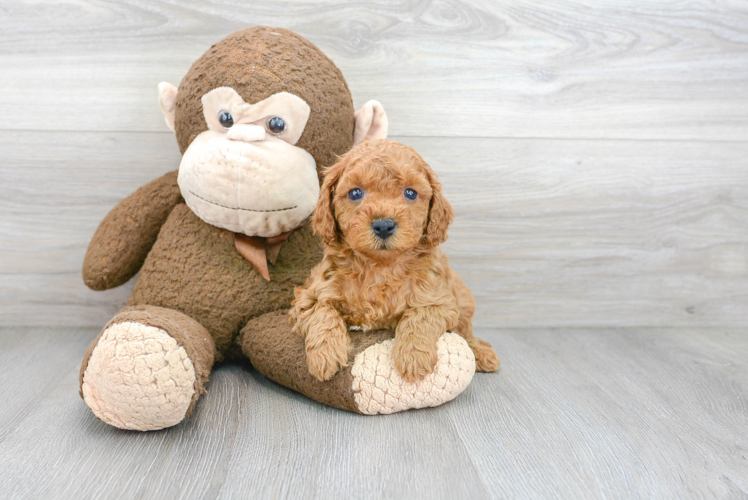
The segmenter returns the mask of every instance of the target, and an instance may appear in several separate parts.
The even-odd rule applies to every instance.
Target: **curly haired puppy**
[[[453,218],[452,208],[445,198],[435,174],[417,152],[403,144],[387,140],[378,140],[360,144],[341,157],[338,162],[326,171],[319,201],[312,219],[313,228],[326,245],[323,261],[313,270],[305,288],[297,288],[291,316],[296,330],[304,337],[309,372],[320,380],[330,379],[340,367],[347,365],[351,346],[348,327],[366,329],[395,328],[393,361],[401,376],[408,382],[415,382],[433,372],[437,359],[437,341],[445,331],[455,331],[465,338],[474,352],[478,371],[496,371],[500,361],[489,343],[473,337],[471,321],[475,306],[471,292],[449,266],[447,258],[437,246],[447,238],[447,229]]]

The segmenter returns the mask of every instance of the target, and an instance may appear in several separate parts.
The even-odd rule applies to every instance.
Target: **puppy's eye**
[[[224,111],[220,113],[219,117],[219,121],[222,126],[226,128],[230,128],[234,123],[234,121],[232,115],[228,112]]]
[[[268,119],[266,125],[268,130],[271,134],[278,135],[282,134],[286,129],[286,123],[282,118],[278,117],[273,117]]]
[[[348,193],[348,196],[349,200],[353,201],[357,201],[363,198],[363,193],[361,189],[359,188],[353,188],[355,189],[351,189]]]
[[[414,200],[416,199],[418,195],[416,191],[410,188],[406,188],[404,192],[404,196],[408,199],[410,200]]]

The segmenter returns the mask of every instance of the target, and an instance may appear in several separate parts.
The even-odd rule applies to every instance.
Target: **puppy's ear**
[[[432,188],[432,194],[427,224],[424,234],[425,243],[431,246],[436,246],[447,240],[447,230],[454,218],[454,213],[451,206],[442,193],[442,186],[434,172],[427,168],[427,176]]]
[[[333,203],[334,189],[344,169],[345,163],[342,157],[338,162],[323,171],[324,180],[320,190],[320,196],[312,218],[312,230],[323,240],[325,244],[329,244],[336,238],[337,230],[337,225],[335,220]]]

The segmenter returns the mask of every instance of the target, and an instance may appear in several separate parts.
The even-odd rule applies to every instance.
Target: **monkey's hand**
[[[167,174],[138,189],[113,208],[100,224],[88,247],[83,265],[83,278],[86,285],[93,290],[105,290],[124,284],[137,273],[154,243],[162,226],[175,206],[183,200],[177,182],[177,170]]]

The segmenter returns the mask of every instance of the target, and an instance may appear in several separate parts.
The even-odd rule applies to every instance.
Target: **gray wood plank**
[[[194,418],[170,430],[147,433],[119,431],[97,420],[77,395],[77,365],[88,343],[97,333],[92,329],[84,340],[78,333],[57,329],[0,329],[7,342],[30,336],[45,345],[48,340],[68,339],[78,352],[64,357],[70,366],[50,372],[25,371],[24,366],[9,356],[0,373],[26,373],[29,379],[46,383],[51,388],[42,395],[16,391],[11,385],[0,389],[1,398],[32,409],[0,435],[0,491],[10,498],[177,498],[329,498],[333,496],[368,498],[418,498],[488,496],[476,469],[470,465],[469,452],[453,427],[449,414],[440,410],[403,414],[395,427],[388,418],[369,418],[325,407],[234,365],[218,369],[211,378],[209,391],[197,408]],[[43,353],[51,357],[55,352],[50,349]]]
[[[748,498],[748,175],[748,8],[731,0],[668,3],[469,1],[338,2],[126,1],[0,1],[0,402],[0,493],[9,498],[233,498],[237,497],[480,498]],[[387,107],[393,136],[417,148],[439,172],[458,215],[445,250],[478,299],[477,333],[493,343],[504,362],[499,375],[478,375],[463,396],[440,408],[378,418],[359,417],[323,407],[235,365],[215,371],[209,391],[191,420],[164,432],[141,434],[118,431],[96,420],[77,396],[77,367],[90,340],[126,299],[132,284],[102,294],[86,290],[79,272],[86,244],[105,212],[134,189],[176,166],[180,156],[156,106],[156,84],[163,79],[177,83],[197,56],[227,33],[254,24],[287,26],[317,43],[345,73],[357,105],[376,97]],[[90,328],[7,328],[7,324],[84,325]]]
[[[77,396],[77,365],[96,329],[0,328],[0,381],[17,377],[22,385],[0,384],[0,400],[24,413],[11,419],[0,412],[0,491],[8,498],[331,498],[538,498],[739,498],[748,495],[748,337],[743,329],[484,329],[477,333],[493,343],[503,360],[499,374],[478,374],[464,394],[443,407],[380,417],[363,417],[323,407],[238,366],[226,366],[214,372],[206,395],[189,421],[166,431],[138,433],[119,431],[96,420]],[[47,369],[17,353],[32,346],[38,360],[53,361]]]
[[[721,0],[706,4],[680,1],[654,5],[610,0],[591,2],[550,1],[535,5],[517,0],[448,2],[411,0],[399,2],[237,2],[95,1],[57,2],[47,0],[35,2],[4,1],[0,6],[0,129],[163,131],[165,126],[156,105],[156,86],[161,79],[178,83],[193,61],[208,47],[232,31],[256,24],[278,25],[297,31],[325,49],[346,75],[358,106],[372,97],[381,100],[389,111],[392,134],[403,136],[537,137],[743,140],[748,139],[748,11],[743,3]]]
[[[744,498],[748,493],[748,363],[748,337],[743,329],[730,331],[666,329],[561,330],[501,332],[492,336],[503,359],[501,377],[478,376],[462,403],[448,407],[465,442],[471,444],[472,458],[490,489],[505,498],[557,497],[584,498]],[[505,480],[512,470],[520,480]]]
[[[60,383],[60,375],[71,371],[76,365],[75,359],[81,356],[80,344],[92,341],[91,329],[85,330],[65,330],[56,335],[40,334],[33,330],[22,330],[0,330],[0,368],[0,386],[7,388],[7,392],[2,394],[0,409],[0,443],[15,430]],[[47,355],[40,355],[39,348]]]
[[[445,138],[400,138],[420,151],[441,177],[457,215],[444,248],[478,300],[476,323],[482,326],[686,326],[704,325],[743,326],[748,318],[748,143],[643,141],[597,141]],[[102,217],[122,198],[141,185],[178,165],[179,157],[172,135],[147,133],[7,132],[0,134],[0,147],[5,159],[0,168],[0,323],[101,326],[123,305],[132,284],[104,293],[88,291],[82,284],[80,268],[87,243]],[[33,155],[27,153],[43,140],[46,146]]]

